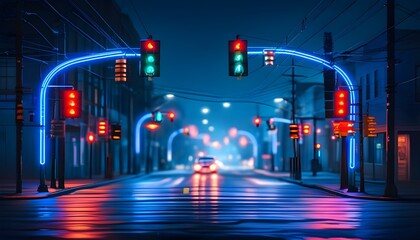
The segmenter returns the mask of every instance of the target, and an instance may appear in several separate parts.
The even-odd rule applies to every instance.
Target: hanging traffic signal
[[[303,124],[303,130],[302,131],[304,135],[309,135],[311,133],[310,124]]]
[[[363,128],[364,126],[363,132],[364,130],[363,135],[366,137],[377,137],[376,128],[376,120],[374,116],[371,116],[365,115],[363,121],[364,119]]]
[[[104,120],[100,120],[99,122],[98,120],[98,126],[97,133],[99,136],[106,137],[108,134],[108,122]]]
[[[95,141],[95,137],[94,133],[90,132],[89,132],[87,136],[87,140],[89,143],[93,143]]]
[[[274,65],[274,63],[275,51],[273,50],[263,50],[264,58],[264,65],[266,66],[270,66]]]
[[[160,75],[160,41],[151,39],[151,36],[149,39],[145,40],[141,40],[140,48],[141,54],[141,76],[150,78],[155,77],[159,77]]]
[[[335,117],[341,118],[345,118],[348,116],[349,112],[349,91],[347,90],[336,90],[334,96],[334,111]]]
[[[112,126],[111,124],[111,139],[114,140],[120,140],[121,138],[121,125],[117,124],[113,124]]]
[[[62,99],[62,114],[64,118],[79,118],[80,116],[80,110],[81,106],[80,101],[80,92],[77,90],[64,90],[62,94],[63,94]]]
[[[169,112],[168,114],[168,118],[169,118],[171,122],[173,122],[175,117],[175,113],[173,112]]]
[[[290,124],[289,127],[289,135],[291,139],[299,139],[299,125],[297,124]]]
[[[254,123],[256,127],[260,127],[259,126],[261,123],[261,118],[259,117],[255,117],[254,119]]]
[[[188,127],[184,127],[183,130],[183,134],[187,136],[189,136],[189,128]]]
[[[229,76],[235,76],[239,77],[248,75],[248,62],[247,45],[247,41],[245,40],[241,40],[238,36],[236,40],[229,40]]]
[[[161,112],[160,111],[156,111],[152,113],[152,117],[153,121],[160,123],[162,121],[163,117]]]
[[[276,127],[274,123],[274,119],[272,118],[271,118],[267,120],[266,121],[268,128],[268,130],[273,131],[271,130],[276,130]]]
[[[16,121],[22,122],[23,120],[23,105],[22,103],[18,103],[16,106]]]
[[[126,82],[127,73],[126,69],[127,65],[127,59],[117,59],[115,63],[115,82]]]

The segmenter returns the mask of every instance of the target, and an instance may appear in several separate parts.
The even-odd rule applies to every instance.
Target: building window
[[[371,97],[371,93],[370,95],[371,89],[371,83],[370,74],[366,74],[365,88],[366,100],[369,100]]]
[[[374,83],[373,87],[374,93],[374,98],[380,97],[379,96],[379,75],[378,70],[375,70],[374,73]]]

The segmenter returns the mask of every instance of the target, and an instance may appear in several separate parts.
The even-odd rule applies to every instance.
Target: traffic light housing
[[[268,130],[276,130],[276,126],[275,125],[274,120],[275,119],[271,118],[267,120],[266,121],[268,128]]]
[[[155,77],[159,77],[160,75],[160,41],[149,38],[149,39],[145,40],[141,40],[140,46],[141,56],[141,76],[150,78]]]
[[[184,127],[183,130],[183,134],[187,136],[189,136],[189,128],[188,127]]]
[[[169,112],[168,114],[168,118],[169,118],[171,122],[173,122],[175,117],[175,113],[173,112]]]
[[[76,90],[64,90],[62,93],[62,114],[64,118],[79,118],[81,113],[80,95],[80,91]]]
[[[120,140],[121,138],[121,125],[117,124],[113,124],[112,126],[111,124],[111,139],[114,140]]]
[[[377,137],[376,128],[376,120],[374,116],[365,115],[364,118],[364,126],[363,124],[364,136],[367,137]]]
[[[121,58],[123,59],[116,59],[115,66],[115,82],[126,82],[127,72],[126,68],[127,66],[127,59]]]
[[[105,120],[100,120],[99,122],[98,120],[97,132],[98,136],[105,137],[109,136],[108,135],[108,122]]]
[[[310,124],[303,124],[303,130],[302,131],[304,135],[309,135],[311,132]]]
[[[229,76],[238,76],[236,77],[248,76],[248,62],[247,41],[245,40],[241,40],[238,36],[236,40],[229,40]]]
[[[273,50],[263,50],[264,58],[264,66],[272,66],[274,65],[275,55],[275,51]]]
[[[162,113],[160,111],[156,111],[152,113],[152,117],[153,121],[156,121],[154,122],[160,123],[163,119]]]
[[[289,135],[291,139],[299,139],[299,125],[297,124],[290,124],[289,127]]]
[[[256,127],[260,127],[259,126],[261,123],[261,118],[259,117],[255,117],[254,119],[254,123]]]
[[[335,117],[340,118],[346,118],[349,114],[349,91],[347,90],[336,90],[334,94],[334,113]]]

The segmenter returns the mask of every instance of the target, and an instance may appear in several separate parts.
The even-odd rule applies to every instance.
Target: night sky
[[[333,36],[333,50],[335,55],[357,48],[385,31],[386,27],[386,1],[335,1],[331,0],[281,1],[272,0],[266,1],[184,1],[146,1],[118,0],[121,10],[130,16],[142,39],[146,39],[151,34],[155,40],[161,40],[161,77],[153,79],[158,94],[173,93],[187,103],[185,110],[188,114],[187,118],[199,125],[200,108],[205,106],[210,108],[209,122],[225,123],[225,128],[237,124],[252,127],[252,117],[258,113],[262,115],[275,115],[274,108],[265,105],[274,105],[273,99],[277,97],[291,98],[290,58],[276,59],[278,66],[272,67],[263,67],[262,56],[249,56],[249,75],[241,80],[228,76],[228,40],[234,40],[238,34],[241,39],[248,40],[248,47],[289,47],[323,55],[324,32],[331,32]],[[411,1],[396,1],[396,21],[399,28],[411,28],[420,26],[418,17],[403,21],[414,11],[419,11],[420,2]],[[307,61],[297,60],[296,74],[303,76],[298,81],[322,84],[322,66]],[[222,101],[233,102],[229,109],[222,109]],[[298,96],[300,102],[311,101],[302,96]]]

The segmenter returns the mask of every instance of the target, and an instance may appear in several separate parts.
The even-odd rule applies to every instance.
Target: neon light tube
[[[176,131],[172,132],[168,139],[167,148],[167,161],[170,162],[172,161],[172,144],[173,140],[177,135],[182,133],[183,132],[183,128],[181,128]]]
[[[135,131],[135,150],[136,154],[140,154],[141,148],[141,126],[144,122],[146,120],[150,118],[152,118],[152,113],[148,113],[148,114],[143,115],[138,121],[136,124]]]
[[[67,61],[61,63],[52,69],[46,76],[42,82],[40,90],[40,103],[39,107],[40,113],[40,117],[39,124],[40,122],[39,143],[40,141],[39,150],[39,159],[41,165],[45,165],[45,152],[46,138],[45,134],[46,116],[46,100],[47,90],[50,83],[57,74],[66,69],[83,63],[87,63],[107,59],[114,59],[122,57],[140,57],[140,54],[133,53],[129,54],[125,53],[122,51],[111,51],[109,52],[93,54],[76,58],[71,59]]]

